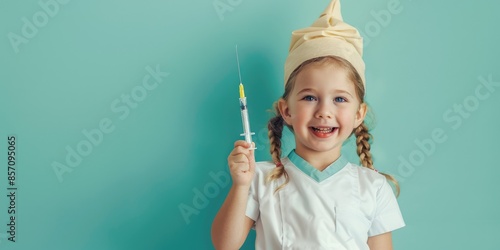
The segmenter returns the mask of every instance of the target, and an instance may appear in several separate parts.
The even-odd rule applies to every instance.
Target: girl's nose
[[[324,102],[323,103],[319,103],[318,110],[317,108],[316,114],[316,118],[318,118],[329,119],[333,117],[333,106],[328,104]]]
[[[317,114],[317,118],[330,119],[332,118],[332,115],[330,113],[326,112],[318,112]]]

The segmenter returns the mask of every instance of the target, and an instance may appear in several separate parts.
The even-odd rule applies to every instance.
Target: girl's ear
[[[361,103],[357,111],[355,119],[355,128],[356,128],[363,123],[365,117],[367,112],[368,107],[367,107],[366,103]]]
[[[291,117],[289,107],[286,101],[282,98],[280,98],[278,102],[278,108],[281,115],[287,125],[290,125],[291,123]]]

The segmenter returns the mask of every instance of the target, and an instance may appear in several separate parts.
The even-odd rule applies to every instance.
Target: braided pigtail
[[[356,138],[357,153],[360,158],[361,165],[370,169],[375,170],[372,157],[370,150],[370,140],[372,139],[372,135],[369,132],[368,128],[364,122],[357,127],[354,131]],[[379,173],[386,177],[387,180],[391,181],[394,185],[396,189],[396,196],[399,196],[400,192],[400,188],[399,184],[395,178],[391,175],[380,172]]]
[[[269,172],[268,176],[266,177],[266,181],[269,182],[278,179],[284,175],[285,177],[285,183],[279,186],[275,191],[276,192],[283,188],[289,181],[288,175],[281,161],[281,141],[282,133],[284,125],[284,121],[277,109],[276,103],[275,108],[277,112],[275,117],[271,118],[268,124],[268,135],[270,142],[270,151],[273,161],[277,165],[273,170]]]
[[[361,165],[370,169],[374,170],[372,157],[371,155],[370,148],[370,144],[369,142],[372,137],[368,130],[368,129],[365,123],[364,122],[356,128],[354,132],[356,136],[356,143],[357,153],[360,158]]]

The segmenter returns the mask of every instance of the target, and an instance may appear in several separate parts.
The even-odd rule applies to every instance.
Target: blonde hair
[[[268,173],[266,180],[268,182],[279,179],[283,176],[285,177],[285,182],[276,188],[275,193],[284,187],[289,181],[289,177],[281,161],[281,138],[284,124],[293,132],[292,127],[284,123],[284,120],[280,113],[277,101],[273,105],[275,116],[268,121],[268,135],[270,142],[270,152],[273,160],[276,166],[273,170]],[[304,62],[292,72],[285,87],[285,91],[281,98],[287,100],[294,87],[296,78],[306,65],[315,64],[323,64],[327,63],[335,65],[347,70],[349,79],[355,84],[355,91],[360,103],[364,103],[365,89],[362,80],[360,76],[350,62],[338,56],[325,56],[308,60]],[[370,149],[370,141],[372,137],[364,120],[353,132],[356,137],[356,147],[357,153],[360,159],[360,164],[364,167],[374,170],[373,161]],[[396,192],[396,196],[399,196],[400,188],[396,179],[391,175],[379,172],[395,185]]]

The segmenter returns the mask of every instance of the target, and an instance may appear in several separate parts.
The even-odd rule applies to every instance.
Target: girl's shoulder
[[[257,162],[256,163],[256,170],[258,169],[262,170],[271,169],[277,166],[271,161],[259,161]]]
[[[268,174],[277,166],[271,161],[260,161],[256,162],[254,175],[250,189],[250,193],[252,193],[258,197],[264,197],[266,196],[273,197],[268,195],[270,193],[277,187],[278,183],[279,182],[273,181],[271,184],[266,181]],[[279,183],[283,182],[281,179]]]
[[[255,169],[255,173],[258,175],[264,175],[266,174],[275,168],[277,166],[271,161],[258,161],[260,162],[256,162]]]
[[[272,161],[257,161],[255,167],[255,173],[264,174],[266,174],[276,168],[276,164]],[[289,157],[283,157],[282,159],[281,157],[281,162],[285,167],[286,170],[291,163],[289,162],[291,161],[287,158]]]
[[[387,180],[385,176],[381,174],[376,170],[370,169],[366,167],[360,166],[356,164],[349,162],[346,167],[349,172],[350,172],[352,176],[358,179],[360,183],[369,184],[379,187],[381,187]]]
[[[254,180],[257,179],[257,182],[264,183],[266,178],[271,171],[276,168],[276,164],[272,161],[258,161],[260,162],[256,162],[255,169],[255,175]],[[286,167],[290,163],[287,157],[282,157],[281,160],[282,164]],[[284,177],[283,176],[279,179],[283,179]]]

